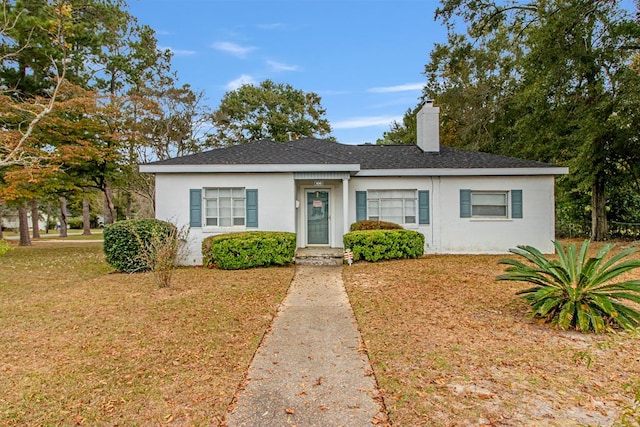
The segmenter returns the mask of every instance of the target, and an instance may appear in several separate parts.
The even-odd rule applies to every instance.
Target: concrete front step
[[[299,248],[296,253],[295,263],[301,265],[343,265],[343,250],[340,248],[317,248]]]

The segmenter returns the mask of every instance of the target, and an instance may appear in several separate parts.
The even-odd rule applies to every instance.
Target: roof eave
[[[196,165],[175,164],[169,165],[147,164],[142,164],[140,167],[140,172],[147,173],[271,173],[294,172],[349,172],[356,173],[360,171],[360,164],[245,164],[223,165],[202,164]]]
[[[530,176],[535,175],[539,176],[548,175],[565,175],[569,173],[569,169],[565,167],[534,167],[530,168],[433,168],[392,169],[362,169],[355,175],[359,177],[372,176]]]

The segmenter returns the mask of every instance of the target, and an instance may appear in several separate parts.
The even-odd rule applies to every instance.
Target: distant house
[[[418,113],[417,146],[347,145],[325,140],[306,138],[284,143],[262,140],[143,165],[139,169],[156,175],[156,217],[190,226],[190,264],[201,263],[200,245],[203,238],[216,234],[249,230],[287,231],[297,233],[297,247],[323,246],[339,248],[343,245],[342,238],[353,222],[363,219],[390,221],[425,234],[425,253],[502,253],[519,244],[531,244],[547,252],[554,251],[551,242],[554,238],[554,180],[556,175],[567,174],[569,169],[538,162],[439,146],[439,108],[427,102]]]

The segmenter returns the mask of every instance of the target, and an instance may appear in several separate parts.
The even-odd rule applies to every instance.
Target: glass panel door
[[[329,190],[309,190],[307,193],[307,244],[312,245],[329,245]]]

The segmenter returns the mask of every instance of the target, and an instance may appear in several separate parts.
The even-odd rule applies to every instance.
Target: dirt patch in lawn
[[[263,335],[287,290],[294,272],[293,267],[228,271],[193,268],[178,269],[171,288],[157,289],[150,274],[114,274],[105,263],[101,243],[51,244],[13,250],[0,258],[0,388],[0,425],[216,425],[220,423]]]
[[[514,293],[527,285],[494,280],[504,269],[497,262],[503,256],[428,256],[421,259],[375,263],[359,263],[344,269],[344,278],[392,423],[403,426],[589,426],[632,425],[638,425],[640,412],[633,402],[634,392],[640,390],[640,337],[636,334],[597,335],[557,330],[527,317],[527,307]]]

